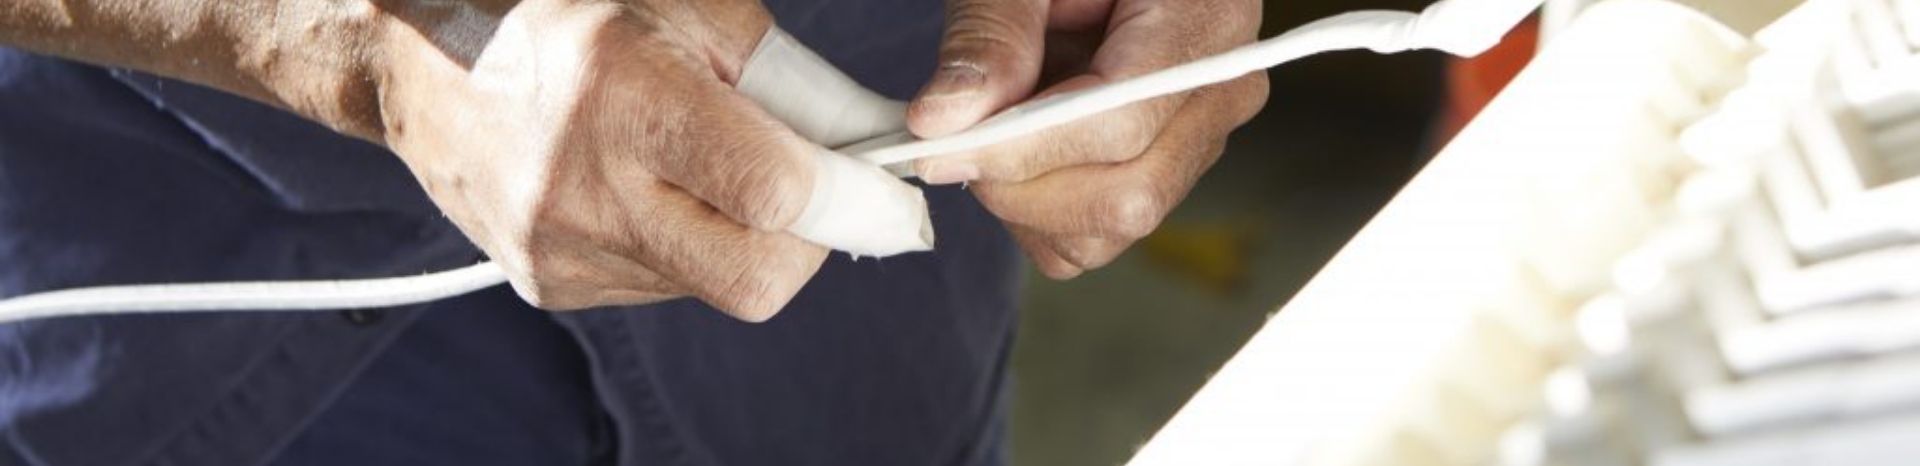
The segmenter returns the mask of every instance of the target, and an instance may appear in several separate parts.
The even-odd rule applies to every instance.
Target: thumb
[[[938,137],[967,128],[1006,106],[1023,99],[1032,91],[1038,78],[1044,50],[1044,35],[1048,12],[1048,0],[948,0],[947,26],[939,54],[939,68],[909,107],[907,114],[908,126],[915,135],[925,138]]]

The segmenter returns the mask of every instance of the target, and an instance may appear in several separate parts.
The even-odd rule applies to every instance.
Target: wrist
[[[461,84],[474,73],[482,52],[495,41],[506,15],[519,4],[519,0],[469,0],[449,2],[421,2],[405,0],[370,0],[378,10],[369,33],[362,38],[366,50],[357,57],[363,82],[371,88],[354,95],[364,99],[357,108],[365,110],[366,138],[393,147],[403,134],[408,114],[417,117],[436,113],[433,108],[447,106],[450,100],[459,100]]]
[[[233,74],[239,82],[221,87],[262,100],[315,121],[343,134],[381,143],[381,114],[378,104],[381,71],[387,67],[384,43],[392,18],[378,0],[327,1],[281,0],[259,3],[250,24],[240,23],[233,29],[242,36],[234,41]],[[182,73],[190,78],[197,72]]]

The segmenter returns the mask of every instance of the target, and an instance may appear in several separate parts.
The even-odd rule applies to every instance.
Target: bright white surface
[[[1908,298],[1894,301],[1862,303],[1805,315],[1792,316],[1766,324],[1734,328],[1717,336],[1721,352],[1730,369],[1739,374],[1748,375],[1793,365],[1840,359],[1876,356],[1920,347],[1920,299]]]
[[[1664,451],[1655,454],[1649,463],[1653,466],[1908,466],[1920,455],[1920,443],[1914,442],[1914,432],[1920,432],[1920,416],[1910,412],[1841,425],[1826,425],[1786,430],[1703,446]]]
[[[1762,376],[1730,385],[1707,386],[1687,393],[1683,406],[1691,424],[1699,434],[1709,438],[1728,437],[1769,428],[1859,419],[1920,406],[1920,357],[1909,354],[1883,357],[1849,365],[1826,365]]]
[[[1564,232],[1565,244],[1628,244],[1607,237],[1632,233],[1605,229],[1571,229],[1537,213],[1544,209],[1575,210],[1623,199],[1593,199],[1598,167],[1619,165],[1620,133],[1646,120],[1643,76],[1669,74],[1676,43],[1717,37],[1727,41],[1726,32],[1694,12],[1662,2],[1625,0],[1598,5],[1547,50],[1379,214],[1140,451],[1131,465],[1388,464],[1394,433],[1377,430],[1409,408],[1400,401],[1425,388],[1419,384],[1470,325],[1473,311],[1510,292],[1520,236],[1543,230]],[[1587,209],[1579,213],[1604,220],[1615,213]]]

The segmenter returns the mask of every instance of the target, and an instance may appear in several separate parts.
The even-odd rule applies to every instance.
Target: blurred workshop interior
[[[1429,51],[1383,56],[1361,51],[1316,56],[1270,70],[1271,96],[1265,110],[1233,136],[1224,156],[1158,230],[1110,266],[1067,282],[1055,282],[1029,270],[1014,361],[1013,458],[1016,465],[1114,465],[1127,461],[1251,335],[1319,270],[1423,165],[1478,104],[1483,104],[1533,51],[1536,27],[1516,31],[1481,63],[1469,64]],[[1261,37],[1269,37],[1310,20],[1345,11],[1367,8],[1418,10],[1430,2],[1423,0],[1268,0]],[[1690,1],[1731,25],[1750,32],[1796,2],[1777,0]]]

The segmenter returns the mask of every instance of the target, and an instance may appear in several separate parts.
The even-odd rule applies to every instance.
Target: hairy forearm
[[[374,0],[0,0],[0,44],[111,66],[128,67],[195,82],[239,94],[304,115],[347,134],[379,142],[381,122],[377,96],[383,57],[380,41],[390,17]]]

